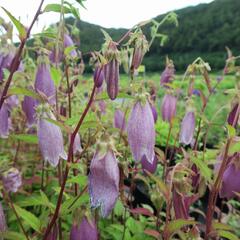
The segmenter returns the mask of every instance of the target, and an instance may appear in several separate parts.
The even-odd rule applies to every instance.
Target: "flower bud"
[[[113,100],[116,99],[118,92],[119,71],[119,63],[117,59],[112,59],[111,61],[107,63],[104,67],[104,71],[105,79],[107,86],[107,91],[108,95],[112,101]]]
[[[37,131],[40,150],[44,160],[49,162],[51,166],[55,167],[57,166],[59,162],[59,158],[67,159],[66,153],[65,153],[64,149],[63,138],[62,133],[60,127],[46,120],[46,119],[50,118],[48,119],[56,120],[54,116],[51,112],[47,113],[45,112],[43,113],[42,113],[37,122]]]
[[[187,145],[191,143],[193,139],[194,135],[195,127],[195,116],[194,112],[190,111],[188,111],[185,115],[182,121],[180,133],[180,143],[183,143]]]
[[[157,122],[158,114],[156,108],[153,104],[150,104],[153,116],[154,120],[154,124],[155,123]]]
[[[90,168],[89,181],[89,190],[91,206],[92,208],[101,207],[101,213],[102,217],[107,217],[115,206],[118,197],[119,191],[119,170],[117,160],[112,150],[109,149],[102,154],[98,150],[95,154],[91,162]]]
[[[82,149],[80,137],[79,133],[77,133],[77,135],[75,137],[73,147],[73,152],[74,154],[79,153],[83,152],[82,151]]]
[[[5,103],[3,103],[2,108],[0,110],[0,138],[7,138],[9,134],[9,112],[7,107]]]
[[[37,71],[35,81],[35,89],[36,91],[44,94],[48,99],[50,104],[55,104],[56,102],[55,91],[56,91],[53,80],[52,80],[50,72],[50,67],[48,63],[42,61],[42,59],[39,60],[43,62],[40,62],[37,69]]]
[[[147,100],[143,105],[140,101],[137,101],[133,107],[129,117],[127,130],[128,134],[128,141],[134,158],[136,162],[140,162],[144,155],[151,164],[154,160],[154,156],[155,136],[155,129],[153,116],[152,111],[150,105]]]
[[[154,159],[152,163],[150,163],[147,159],[145,155],[144,155],[141,161],[141,165],[142,165],[143,172],[147,171],[153,174],[156,171],[157,167],[158,160],[156,155],[155,154]]]
[[[227,121],[229,125],[230,125],[235,128],[236,128],[238,122],[240,111],[240,107],[238,103],[236,103],[233,107],[230,113],[229,113]]]
[[[227,197],[225,198],[230,199],[236,196],[234,192],[240,192],[240,170],[234,163],[230,163],[223,175],[222,184],[220,192],[220,197],[222,198]]]
[[[11,169],[3,174],[3,178],[2,178],[4,189],[8,192],[17,192],[18,190],[18,188],[20,188],[22,184],[22,181],[21,174],[18,169],[14,168],[11,168]]]
[[[31,125],[35,123],[35,117],[36,111],[35,109],[37,105],[37,100],[29,96],[25,96],[23,101],[22,104],[22,108],[26,116],[27,121],[27,125],[30,127]]]
[[[102,67],[96,67],[94,73],[94,82],[97,88],[101,87],[103,83],[104,77],[104,72]]]
[[[126,123],[124,113],[119,109],[118,108],[115,112],[114,117],[114,127],[120,129],[122,131],[126,131]]]
[[[0,240],[1,238],[1,233],[4,233],[7,229],[6,221],[3,209],[1,202],[0,203]]]
[[[97,228],[95,222],[95,221],[87,219],[87,217],[83,217],[82,221],[80,225],[74,224],[73,225],[71,229],[70,236],[70,240],[98,240],[98,233]]]
[[[166,94],[163,99],[162,104],[161,110],[163,122],[164,121],[171,123],[172,119],[175,117],[176,113],[176,107],[177,101],[176,97],[170,94]]]

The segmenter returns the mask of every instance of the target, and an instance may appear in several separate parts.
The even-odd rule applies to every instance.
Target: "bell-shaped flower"
[[[22,184],[22,179],[21,174],[18,169],[15,168],[11,168],[11,169],[4,173],[2,178],[4,189],[8,192],[17,192],[18,190],[18,188],[20,188]]]
[[[30,126],[35,123],[36,119],[36,109],[35,109],[37,105],[37,100],[29,96],[25,96],[23,101],[22,104],[22,109],[24,112],[26,116],[27,124],[29,126]]]
[[[3,234],[7,229],[6,221],[5,216],[1,202],[0,203],[0,237],[2,232]]]
[[[79,133],[78,132],[74,140],[73,149],[73,153],[75,154],[83,152],[82,151],[81,141]]]
[[[171,83],[172,79],[173,80],[175,72],[175,69],[172,61],[171,60],[167,60],[167,64],[164,71],[162,72],[160,80],[160,85],[163,86],[169,83]]]
[[[102,67],[97,66],[95,69],[94,74],[94,82],[97,88],[101,87],[103,83],[104,79],[104,72]]]
[[[64,147],[63,136],[60,127],[49,121],[46,119],[55,120],[56,120],[54,116],[51,112],[44,112],[38,117],[37,126],[37,131],[39,146],[42,155],[45,161],[49,162],[51,166],[55,167],[56,166],[57,166],[59,162],[59,158],[67,159],[66,152],[65,154]]]
[[[154,120],[155,124],[156,123],[158,118],[158,114],[156,108],[153,104],[150,104],[153,116]]]
[[[4,103],[3,102],[2,108],[0,110],[0,138],[7,138],[9,134],[9,113],[7,105]]]
[[[73,47],[74,47],[74,43],[72,39],[68,34],[64,34],[64,48]],[[73,58],[76,58],[77,57],[77,53],[75,49],[72,49],[69,54],[71,54],[69,55]]]
[[[52,80],[50,72],[50,68],[49,64],[45,58],[42,58],[39,59],[39,64],[37,70],[34,86],[36,91],[43,94],[47,97],[50,104],[55,104],[56,102],[56,96],[55,98],[56,91],[53,80]],[[45,63],[44,60],[44,59],[45,59]]]
[[[70,240],[98,240],[98,231],[94,220],[88,219],[88,218],[84,216],[80,225],[74,223],[71,229],[70,236]]]
[[[240,168],[236,165],[234,163],[230,163],[223,175],[222,184],[220,192],[220,197],[222,198],[227,197],[225,198],[230,199],[236,196],[235,192],[240,193]]]
[[[183,143],[187,145],[191,143],[193,139],[194,135],[195,127],[195,115],[193,111],[187,111],[183,119],[181,124],[180,137],[180,143]]]
[[[120,129],[122,131],[126,131],[126,122],[124,113],[119,109],[117,109],[114,114],[114,127]]]
[[[161,109],[162,117],[163,121],[165,121],[171,123],[172,119],[175,117],[176,113],[177,98],[174,96],[170,94],[166,94],[163,99]]]
[[[92,208],[101,207],[101,213],[102,217],[107,217],[115,206],[118,197],[119,191],[119,170],[117,160],[112,150],[108,149],[103,152],[103,154],[99,151],[96,152],[92,160],[90,165],[89,184],[89,190],[91,206]]]
[[[147,100],[144,104],[143,102],[142,104],[140,100],[138,100],[133,107],[129,117],[127,130],[128,134],[128,140],[130,147],[131,151],[136,162],[140,162],[144,155],[151,164],[154,160],[154,156],[155,136],[155,131],[154,120],[151,108],[149,103]]]
[[[157,169],[158,160],[156,155],[155,154],[154,159],[152,163],[150,163],[147,159],[145,155],[144,155],[141,161],[141,165],[142,165],[143,172],[147,171],[153,174]]]

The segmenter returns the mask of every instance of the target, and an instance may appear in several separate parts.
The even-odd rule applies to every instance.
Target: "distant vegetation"
[[[177,70],[184,71],[189,63],[193,61],[196,57],[201,56],[205,61],[209,62],[213,70],[217,71],[222,69],[225,63],[226,55],[225,46],[230,47],[235,55],[239,54],[240,50],[240,30],[239,26],[240,20],[240,0],[216,0],[209,4],[201,4],[195,7],[190,7],[179,10],[176,11],[179,21],[179,26],[177,27],[169,24],[161,29],[163,34],[167,34],[169,38],[164,47],[160,47],[159,42],[155,41],[149,52],[144,59],[147,71],[160,71],[164,68],[166,55],[173,59]],[[77,23],[77,27],[80,29],[81,49],[84,53],[94,49],[99,50],[104,39],[99,26],[81,21]],[[104,29],[111,35],[113,39],[120,39],[118,38],[128,30],[126,29]],[[65,21],[72,26],[74,20],[70,18]],[[158,21],[165,16],[161,15],[155,18]],[[146,28],[145,30],[148,34],[151,30]]]

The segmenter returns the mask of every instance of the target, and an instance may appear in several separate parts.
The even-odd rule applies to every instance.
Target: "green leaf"
[[[217,229],[222,230],[226,230],[233,231],[233,228],[230,226],[226,224],[218,222],[213,222],[213,228],[217,230]]]
[[[17,240],[15,239],[20,240],[26,240],[26,239],[25,235],[22,234],[17,232],[9,231],[5,231],[4,233],[0,233],[1,234],[0,237],[3,237],[3,239],[8,240]]]
[[[35,92],[32,90],[24,88],[18,87],[12,87],[14,88],[10,88],[8,92],[9,95],[20,95],[29,96],[39,100],[41,100],[40,96]]]
[[[183,227],[189,225],[193,225],[197,223],[196,221],[183,219],[176,219],[178,220],[174,220],[170,222],[170,223],[165,226],[165,232],[169,237],[178,231]]]
[[[1,7],[5,12],[11,20],[13,24],[14,24],[18,31],[20,40],[22,40],[26,38],[27,34],[26,29],[23,24],[12,15],[8,10],[3,7]]]
[[[227,126],[228,132],[229,137],[233,137],[236,135],[236,131],[235,128],[228,124]]]
[[[37,144],[38,142],[38,137],[36,135],[28,134],[20,134],[16,135],[11,135],[12,138],[28,143],[30,143]]]
[[[240,152],[240,142],[235,142],[231,144],[229,150],[229,154],[231,155],[235,153],[236,152]]]
[[[41,232],[41,226],[40,221],[35,215],[28,211],[14,204],[14,208],[15,208],[17,213],[19,216],[20,217],[26,221],[26,223],[28,223],[35,231],[40,232]]]
[[[64,4],[68,5],[68,6],[70,10],[74,17],[75,16],[79,21],[80,19],[80,14],[78,9],[73,6],[73,5],[68,2],[65,1]]]
[[[83,3],[83,2],[87,0],[74,0],[82,6],[82,7],[86,9],[86,8]]]
[[[230,240],[239,240],[239,238],[234,234],[228,231],[220,230],[218,231],[217,231],[219,236],[222,237],[223,237]]]
[[[46,5],[46,6],[44,10],[44,12],[56,12],[61,13],[62,9],[62,5],[60,4],[53,4],[55,3],[51,4]],[[65,6],[63,6],[63,14],[64,12],[66,14],[71,13],[71,9]]]
[[[85,186],[87,182],[87,176],[82,176],[84,175],[80,176],[81,175],[77,176],[74,176],[68,179],[67,182],[68,183],[76,183],[80,185],[81,186]]]
[[[55,84],[55,86],[56,86],[58,87],[60,83],[61,79],[61,72],[58,68],[52,67],[51,68],[50,73],[51,71],[51,76]]]

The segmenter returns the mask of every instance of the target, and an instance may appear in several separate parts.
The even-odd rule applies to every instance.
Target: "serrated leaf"
[[[62,5],[61,4],[57,4],[53,3],[54,4],[50,4],[46,5],[46,6],[43,11],[46,12],[56,12],[61,13],[62,9]],[[66,14],[71,13],[71,9],[65,6],[63,6],[63,14],[64,12]]]
[[[53,79],[55,86],[56,86],[58,87],[60,83],[61,79],[61,71],[58,69],[54,67],[51,67],[51,71],[50,69],[52,79]]]
[[[18,31],[20,40],[22,40],[26,38],[27,34],[26,29],[23,24],[12,15],[8,10],[3,7],[1,7],[11,20],[13,24],[14,24]]]
[[[14,207],[19,216],[20,217],[25,220],[26,223],[28,223],[28,225],[32,227],[35,231],[40,232],[41,232],[41,225],[40,221],[35,215],[28,211],[14,204]]]
[[[178,231],[183,227],[189,225],[193,225],[197,223],[196,221],[183,219],[176,219],[178,220],[174,220],[169,223],[165,226],[165,230],[164,231],[168,237],[169,237]]]
[[[221,230],[217,231],[217,232],[220,237],[223,237],[230,240],[239,240],[238,236],[237,236],[234,234],[228,231]]]
[[[16,135],[11,135],[12,138],[28,143],[30,143],[37,144],[38,142],[38,137],[36,135],[28,134],[20,134]]]

